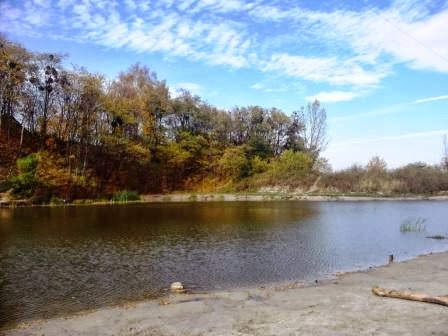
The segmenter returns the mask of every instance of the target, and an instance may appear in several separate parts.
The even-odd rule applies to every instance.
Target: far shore
[[[187,202],[252,202],[275,201],[308,201],[312,202],[327,201],[348,201],[352,202],[357,201],[444,201],[448,200],[448,195],[412,195],[364,194],[355,193],[316,194],[308,194],[288,192],[258,192],[236,193],[193,193],[186,192],[182,193],[152,194],[146,194],[140,195],[140,199],[135,201],[122,202],[118,202],[102,199],[79,199],[72,202],[64,202],[45,204],[32,204],[26,200],[10,200],[0,202],[0,208],[28,207],[55,206],[101,205],[137,204],[154,203]]]
[[[179,193],[177,194],[153,194],[140,196],[143,203],[164,202],[196,202],[227,201],[231,202],[238,201],[279,201],[284,200],[307,201],[383,201],[388,200],[393,201],[412,200],[410,201],[421,200],[448,200],[448,195],[441,195],[437,196],[429,195],[409,195],[399,196],[377,195],[364,195],[336,194],[332,195],[324,194],[312,194],[290,193],[196,193]]]
[[[448,325],[448,307],[427,303],[377,297],[370,291],[376,286],[399,290],[405,290],[437,296],[448,295],[448,251],[418,257],[414,259],[362,271],[339,274],[326,280],[313,283],[296,282],[200,293],[172,294],[161,299],[155,299],[102,308],[61,317],[23,322],[12,328],[2,330],[5,336],[39,335],[56,336],[67,334],[92,336],[97,335],[157,336],[182,335],[188,336],[199,335],[339,335],[447,335]]]

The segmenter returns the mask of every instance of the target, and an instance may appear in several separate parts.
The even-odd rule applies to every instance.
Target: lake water
[[[196,290],[207,290],[279,282],[316,279],[341,271],[353,270],[386,263],[389,254],[394,254],[397,260],[408,259],[423,253],[448,250],[448,241],[425,238],[431,235],[448,235],[448,201],[329,202],[283,202],[178,203],[108,206],[0,209],[0,323],[25,320],[29,318],[46,317],[137,299],[161,295],[171,282],[179,281]],[[400,232],[402,223],[413,223],[424,220],[424,229],[417,232]]]

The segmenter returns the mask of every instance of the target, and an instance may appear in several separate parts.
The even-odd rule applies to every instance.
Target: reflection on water
[[[181,281],[191,288],[212,289],[288,280],[311,279],[335,272],[384,263],[388,254],[394,254],[398,260],[431,251],[448,249],[448,242],[426,239],[423,232],[400,233],[400,223],[407,218],[426,218],[426,234],[448,234],[448,207],[446,202],[418,202],[314,203],[292,202],[242,203],[182,203],[117,206],[46,208],[0,209],[0,322],[20,320],[112,304],[125,300],[159,295],[172,281]]]

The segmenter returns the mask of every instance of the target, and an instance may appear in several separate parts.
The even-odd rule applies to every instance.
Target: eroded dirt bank
[[[177,294],[158,300],[152,300],[116,307],[106,308],[66,317],[23,323],[14,329],[4,330],[6,336],[27,335],[138,335],[439,335],[448,335],[448,307],[432,304],[377,297],[371,293],[371,288],[376,285],[389,288],[410,290],[435,295],[448,295],[448,252],[418,257],[410,261],[397,263],[363,272],[347,273],[327,282],[303,288],[299,285],[293,286],[270,286],[197,294]]]

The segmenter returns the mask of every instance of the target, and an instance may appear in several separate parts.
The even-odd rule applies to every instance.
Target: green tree
[[[272,167],[272,174],[275,179],[282,181],[294,179],[300,180],[308,176],[312,171],[313,165],[313,159],[310,154],[303,152],[295,152],[291,150],[286,150],[273,162]]]
[[[226,148],[221,158],[219,159],[218,164],[219,170],[222,176],[226,178],[230,178],[236,180],[240,179],[247,176],[250,170],[249,161],[246,155],[246,146],[243,145],[241,146],[230,147]]]

